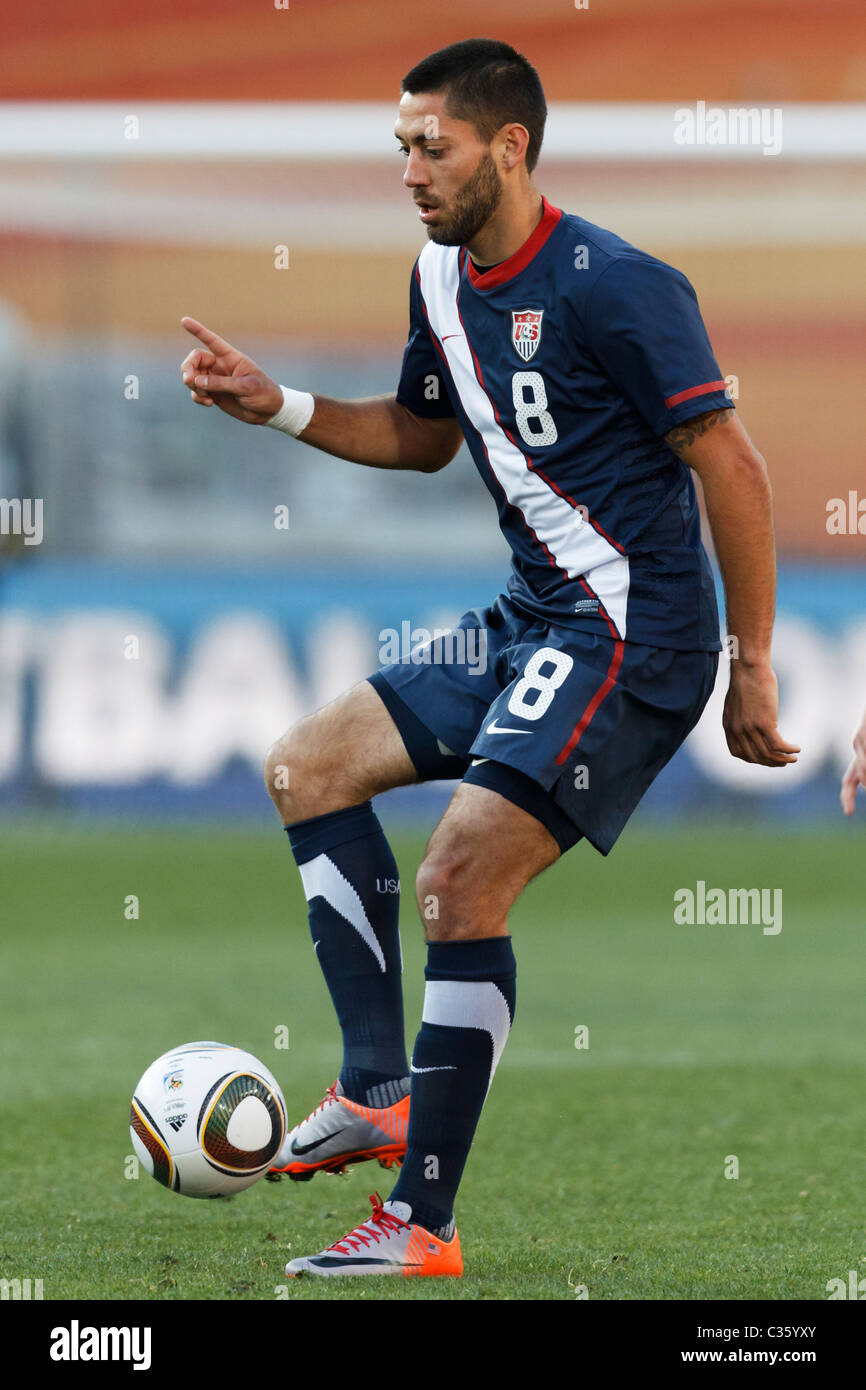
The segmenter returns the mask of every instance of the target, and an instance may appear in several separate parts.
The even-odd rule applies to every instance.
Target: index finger
[[[756,740],[768,755],[789,762],[797,761],[796,755],[801,751],[800,746],[787,742],[776,727],[771,734],[762,729],[755,730]]]
[[[184,316],[181,320],[182,325],[190,334],[194,336],[208,348],[216,354],[225,354],[233,351],[231,345],[225,340],[192,317]]]

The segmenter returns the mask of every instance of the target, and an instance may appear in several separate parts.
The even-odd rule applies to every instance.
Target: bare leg
[[[390,788],[419,781],[399,733],[378,693],[365,680],[287,731],[270,749],[265,764],[266,787],[285,825],[359,804]]]
[[[514,1017],[516,969],[507,924],[507,913],[528,882],[559,857],[559,847],[550,832],[531,815],[491,790],[463,782],[433,834],[417,878],[418,903],[429,941],[423,1018],[412,1056],[409,1129],[403,1169],[391,1197],[397,1217],[413,1220],[445,1241],[452,1240],[453,1204],[485,1099]]]
[[[428,941],[443,942],[508,935],[507,913],[530,880],[558,859],[561,851],[547,827],[524,810],[489,789],[466,783],[459,786],[432,836],[416,880],[416,894]]]
[[[399,913],[399,870],[369,799],[392,787],[417,781],[416,771],[385,705],[369,683],[362,682],[287,732],[269,751],[265,773],[268,790],[287,829],[309,906],[309,922],[317,958],[333,1001],[343,1038],[343,1054],[339,1077],[342,1096],[361,1105],[383,1108],[405,1101],[408,1091],[408,1064],[405,1053]],[[311,1160],[334,1156],[316,1133],[312,1140]]]

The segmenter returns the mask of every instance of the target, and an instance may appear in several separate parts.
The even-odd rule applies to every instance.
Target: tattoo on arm
[[[691,418],[676,427],[664,436],[666,442],[669,446],[678,456],[682,457],[682,451],[693,445],[696,439],[708,432],[724,420],[733,408],[725,407],[701,414]]]

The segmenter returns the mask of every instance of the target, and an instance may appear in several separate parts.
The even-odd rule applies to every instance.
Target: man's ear
[[[506,169],[512,169],[526,159],[529,142],[529,134],[526,127],[516,122],[510,122],[502,127],[498,133],[498,137],[502,144],[502,150],[501,159]]]

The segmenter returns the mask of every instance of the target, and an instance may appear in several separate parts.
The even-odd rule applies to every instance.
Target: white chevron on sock
[[[493,981],[448,981],[428,981],[426,985],[422,1021],[441,1026],[480,1029],[490,1033],[493,1047],[493,1054],[488,1089],[509,1034],[511,1021],[507,1000]]]
[[[331,859],[323,853],[299,867],[305,893],[308,903],[316,896],[320,896],[355,929],[375,956],[382,972],[386,973],[386,964],[382,948],[368,919],[362,901],[356,890]]]

